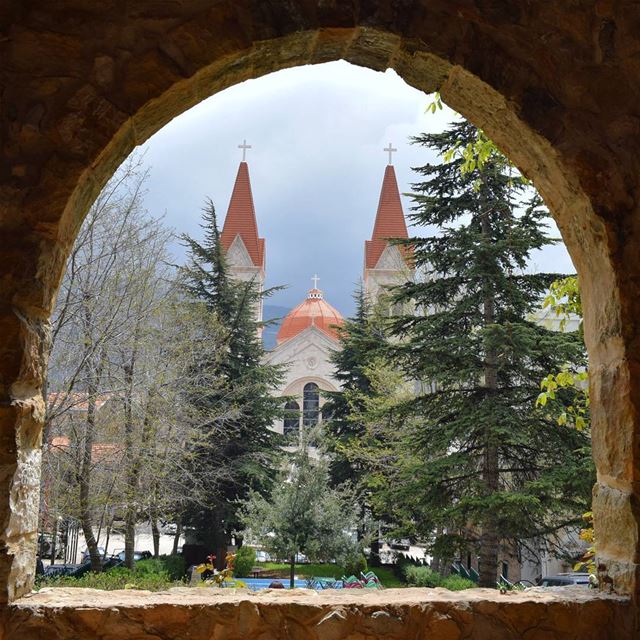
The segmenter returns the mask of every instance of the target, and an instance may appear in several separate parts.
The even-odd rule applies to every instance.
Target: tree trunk
[[[92,465],[92,454],[95,435],[96,421],[96,400],[99,383],[106,358],[105,350],[102,350],[97,366],[89,375],[89,382],[87,392],[87,412],[80,468],[78,476],[79,488],[80,521],[91,560],[91,570],[95,572],[101,571],[102,564],[96,539],[93,533],[93,516],[91,507],[90,494],[91,486],[90,482]],[[90,337],[91,315],[89,309],[85,310],[86,335]]]
[[[370,547],[370,555],[368,564],[372,567],[380,567],[381,565],[380,551],[381,545],[381,541],[378,534],[372,541]]]
[[[478,569],[480,587],[496,588],[497,575],[499,536],[493,515],[489,513],[484,520],[480,537],[480,543]],[[499,467],[498,444],[495,437],[493,425],[488,423],[484,425],[484,451],[481,475],[485,495],[491,495],[499,491]],[[496,350],[491,344],[485,344],[484,383],[490,397],[498,387],[497,369],[498,361]],[[492,289],[487,285],[483,305],[483,323],[485,328],[495,322],[495,301]],[[491,232],[489,216],[489,211],[485,210],[481,215],[481,227],[485,242],[491,242]]]
[[[219,505],[212,510],[211,518],[207,532],[202,538],[208,555],[212,553],[216,556],[215,567],[220,571],[224,569],[226,565],[225,561],[228,544],[228,539],[224,527],[223,510]]]
[[[93,531],[93,520],[90,502],[90,481],[92,452],[95,430],[95,396],[88,401],[88,405],[85,436],[82,453],[82,459],[79,474],[79,496],[80,520],[87,547],[91,560],[91,570],[97,572],[101,571],[101,561]]]
[[[158,521],[154,514],[151,518],[151,526],[153,543],[153,547],[154,557],[157,558],[159,557],[160,532],[158,526]]]
[[[176,555],[178,552],[179,543],[182,532],[182,517],[180,516],[176,524],[177,525],[176,532],[174,538],[172,550],[172,555]]]
[[[295,584],[295,554],[290,555],[290,589],[293,589]]]
[[[54,520],[52,537],[51,542],[50,548],[51,556],[50,563],[51,565],[55,564],[55,558],[57,550],[58,523],[58,519],[56,517]]]
[[[108,554],[108,551],[109,547],[111,531],[113,523],[113,518],[111,518],[108,522],[106,529],[105,545],[104,546],[105,554],[105,558]]]
[[[129,362],[123,367],[125,387],[124,406],[124,428],[125,436],[124,441],[125,447],[124,458],[128,463],[126,482],[125,539],[125,554],[124,563],[126,567],[132,570],[134,566],[135,538],[135,527],[137,519],[137,509],[136,505],[138,478],[138,465],[139,453],[134,453],[133,434],[134,430],[133,417],[133,397],[134,371],[136,359],[136,341],[134,338],[134,347]]]

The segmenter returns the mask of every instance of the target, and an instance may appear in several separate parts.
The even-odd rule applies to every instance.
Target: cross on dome
[[[389,142],[389,146],[388,147],[383,149],[386,153],[387,151],[389,155],[389,160],[388,164],[392,166],[392,155],[395,151],[396,153],[398,149],[393,147],[391,142]]]
[[[239,145],[238,146],[239,149],[242,149],[243,153],[242,161],[245,162],[246,160],[246,153],[247,149],[251,149],[253,145],[247,145],[246,140],[247,139],[243,140],[243,144]]]
[[[309,290],[307,298],[309,300],[315,299],[319,300],[323,300],[323,295],[322,291],[318,289],[318,282],[320,279],[316,273],[311,279],[313,283],[313,287]]]

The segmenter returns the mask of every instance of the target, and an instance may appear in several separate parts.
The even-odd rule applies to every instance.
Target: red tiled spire
[[[221,238],[222,243],[226,250],[230,248],[237,235],[240,235],[253,263],[257,267],[264,268],[264,239],[258,237],[258,230],[247,162],[241,161],[237,175],[223,227]]]
[[[383,181],[377,213],[373,232],[371,240],[365,241],[365,269],[374,269],[388,244],[388,239],[403,238],[408,238],[408,234],[395,173],[394,166],[390,164],[386,167]],[[401,252],[405,254],[406,259],[406,251]]]

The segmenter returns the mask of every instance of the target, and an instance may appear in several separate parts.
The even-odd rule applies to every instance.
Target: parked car
[[[89,549],[85,548],[82,553],[81,559],[81,563],[90,562],[90,554]],[[98,552],[100,556],[100,557],[104,559],[105,555],[105,549],[102,547],[98,547]]]
[[[579,586],[587,588],[590,586],[590,574],[586,573],[577,573],[573,572],[571,573],[563,573],[551,576],[543,577],[540,581],[540,586],[544,587]]]
[[[134,561],[139,561],[139,560],[151,558],[153,554],[149,551],[145,550],[146,551],[134,551]],[[125,551],[121,550],[113,555],[112,558],[119,560],[124,562],[125,558]]]

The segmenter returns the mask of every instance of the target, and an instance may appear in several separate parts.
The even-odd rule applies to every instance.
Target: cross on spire
[[[397,152],[397,148],[393,147],[391,142],[390,142],[388,147],[383,149],[384,151],[388,152],[389,156],[389,160],[388,164],[391,165],[392,163],[392,153]]]
[[[313,288],[315,289],[319,288],[317,287],[318,281],[321,279],[316,275],[315,275],[311,278],[314,284]]]
[[[243,144],[239,145],[238,146],[239,149],[242,149],[243,153],[242,161],[245,162],[246,160],[246,150],[252,148],[252,145],[247,145],[246,140],[243,140]]]

